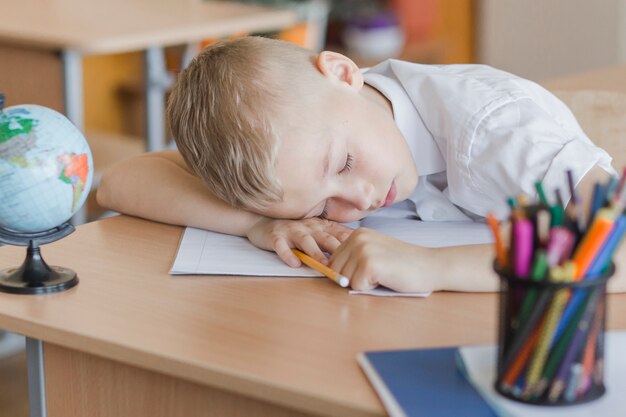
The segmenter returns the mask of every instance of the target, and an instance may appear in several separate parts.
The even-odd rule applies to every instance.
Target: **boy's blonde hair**
[[[298,84],[311,84],[306,82],[293,82],[295,78],[319,76],[314,64],[314,54],[310,51],[285,42],[259,37],[246,37],[237,40],[217,43],[202,51],[185,70],[180,73],[170,95],[167,112],[170,126],[179,150],[188,166],[200,177],[214,195],[236,208],[261,210],[282,199],[283,191],[274,171],[279,141],[279,133],[273,121],[280,117],[282,112],[294,104],[289,99],[298,98]]]

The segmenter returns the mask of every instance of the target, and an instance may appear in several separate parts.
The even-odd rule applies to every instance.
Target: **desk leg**
[[[43,342],[39,340],[26,337],[26,348],[28,383],[29,413],[30,417],[46,417],[46,404],[45,381],[44,367],[43,348]]]
[[[80,53],[72,50],[64,50],[62,56],[63,56],[64,78],[65,113],[69,120],[82,132],[84,131],[83,96],[83,82],[82,59]]]
[[[166,69],[164,51],[162,47],[150,47],[145,52],[145,69],[146,95],[145,99],[146,105],[146,116],[145,120],[147,141],[146,146],[146,151],[155,151],[164,149],[166,145],[165,136],[165,93],[170,86],[172,80]]]
[[[62,54],[63,61],[64,79],[65,114],[72,123],[84,134],[84,120],[83,85],[82,57],[79,52],[72,50],[64,50]],[[87,207],[85,203],[82,208],[73,216],[72,221],[73,225],[79,225],[87,222]]]

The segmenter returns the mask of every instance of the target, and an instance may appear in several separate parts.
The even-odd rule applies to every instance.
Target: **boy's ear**
[[[328,51],[322,51],[318,56],[316,60],[316,64],[320,72],[327,78],[345,83],[358,90],[362,89],[363,83],[363,76],[357,65],[349,58],[339,53]]]

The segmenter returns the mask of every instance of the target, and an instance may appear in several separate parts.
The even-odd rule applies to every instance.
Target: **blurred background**
[[[626,0],[544,0],[540,1],[494,0],[248,0],[243,2],[290,9],[297,15],[297,23],[272,32],[254,33],[243,30],[232,36],[261,35],[290,41],[317,51],[325,49],[342,52],[350,57],[360,66],[366,67],[388,58],[394,58],[426,64],[482,63],[495,66],[541,83],[569,75],[626,63]],[[84,98],[84,131],[93,151],[97,170],[102,171],[115,161],[145,152],[145,58],[142,52],[82,56]],[[36,49],[17,55],[19,46],[4,37],[0,28],[0,91],[8,95],[8,104],[35,103],[63,111],[63,99],[52,92],[63,83],[59,53]],[[0,417],[28,416],[23,341],[19,336],[0,331]],[[211,44],[218,39],[205,39],[195,45],[168,46],[165,51],[166,70],[173,75],[188,61],[190,52]],[[107,214],[92,199],[88,201],[86,219],[92,220]],[[13,7],[13,2],[2,2],[3,13]]]

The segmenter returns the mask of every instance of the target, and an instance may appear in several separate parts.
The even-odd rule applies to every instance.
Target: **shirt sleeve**
[[[575,185],[596,165],[615,175],[608,153],[592,143],[582,130],[567,107],[561,102],[547,109],[527,97],[507,101],[481,115],[475,123],[466,130],[467,134],[457,139],[455,152],[450,153],[453,160],[448,162],[448,176],[449,198],[455,204],[479,216],[484,216],[490,212],[503,219],[509,211],[505,200],[523,193],[536,200],[535,183],[540,179],[549,200],[554,201],[555,189],[559,188],[566,203],[570,199],[566,171],[572,169]]]

